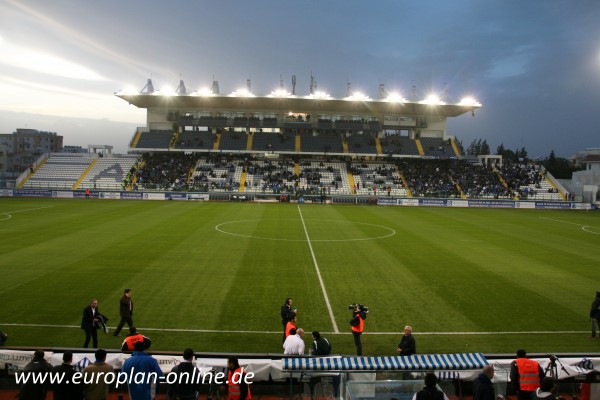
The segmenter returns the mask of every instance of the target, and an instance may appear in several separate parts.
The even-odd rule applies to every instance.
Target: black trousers
[[[121,319],[114,333],[114,336],[116,336],[120,333],[126,322],[128,326],[129,327],[133,326],[133,324],[132,317],[130,316],[128,317],[121,317]]]
[[[93,349],[98,347],[97,329],[93,327],[87,327],[86,329],[85,327],[85,332],[86,336],[83,347],[88,348],[89,343],[91,338],[92,340]]]
[[[357,353],[357,355],[362,356],[362,349],[361,336],[362,332],[358,332],[352,331],[353,336],[354,338],[354,342],[356,347]]]

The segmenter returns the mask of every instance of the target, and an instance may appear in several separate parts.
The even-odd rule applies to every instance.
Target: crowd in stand
[[[238,191],[242,172],[248,174],[244,183],[247,191],[267,193],[292,193],[298,195],[332,193],[355,194],[365,190],[374,195],[389,195],[392,189],[408,189],[414,197],[524,199],[532,196],[542,190],[540,183],[545,178],[536,166],[509,163],[491,166],[475,165],[464,160],[452,159],[404,159],[386,162],[349,161],[333,164],[326,160],[318,162],[288,158],[273,160],[258,160],[247,155],[203,155],[178,153],[144,155],[142,166],[133,169],[132,180],[136,182],[136,189],[192,191]],[[358,178],[354,188],[343,186],[341,177],[349,173]],[[542,189],[556,194],[556,188]],[[299,172],[294,171],[297,162],[299,166]]]

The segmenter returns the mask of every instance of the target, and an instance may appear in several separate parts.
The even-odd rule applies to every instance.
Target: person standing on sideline
[[[496,399],[493,385],[492,380],[494,376],[494,369],[493,365],[486,365],[483,370],[473,382],[473,400],[494,400]]]
[[[312,332],[313,341],[311,346],[309,350],[310,355],[315,356],[325,356],[330,355],[332,347],[329,341],[325,338],[321,336],[320,332],[316,331]]]
[[[251,399],[251,394],[249,386],[246,380],[246,375],[243,368],[239,364],[238,358],[233,356],[228,358],[227,364],[228,376],[227,375],[228,394],[227,398],[230,400],[247,400]]]
[[[158,364],[157,360],[150,355],[144,352],[145,347],[143,342],[136,342],[134,345],[134,351],[130,358],[126,359],[123,365],[122,372],[127,375],[130,400],[147,400],[154,399],[156,394],[156,389],[160,379],[164,375]],[[145,377],[141,382],[135,377],[141,374]]]
[[[125,339],[122,344],[121,351],[133,351],[135,346],[135,342],[144,342],[144,348],[147,349],[151,346],[151,340],[147,337],[137,332],[137,328],[133,326],[129,328],[129,335]]]
[[[355,304],[353,311],[353,317],[350,321],[351,329],[353,336],[357,352],[357,355],[362,356],[362,349],[361,336],[364,330],[364,321],[368,315],[361,304]]]
[[[283,345],[284,354],[289,355],[304,355],[305,345],[303,338],[304,334],[304,330],[301,328],[296,329],[292,328],[290,334],[286,339]]]
[[[397,352],[398,352],[400,356],[407,356],[411,355],[416,354],[416,345],[414,337],[412,335],[412,326],[405,326],[404,330],[404,334],[397,348]]]
[[[285,337],[286,340],[291,334],[291,330],[293,329],[297,329],[297,318],[294,312],[292,315],[290,321],[286,324],[286,328],[284,333]]]
[[[292,305],[293,301],[292,298],[288,297],[285,302],[281,307],[281,320],[283,329],[283,333],[282,344],[285,340],[287,335],[286,334],[287,323],[291,321],[298,310],[292,309]]]
[[[126,322],[129,327],[133,326],[133,322],[132,318],[133,310],[132,293],[131,289],[125,289],[123,295],[120,300],[120,305],[119,310],[121,319],[114,333],[114,336],[118,336]]]
[[[538,362],[527,358],[525,350],[521,349],[517,351],[517,359],[511,363],[510,376],[511,381],[517,393],[518,400],[530,400],[536,389],[540,387],[540,382],[544,375],[543,369],[541,367]]]
[[[596,339],[597,328],[600,328],[600,292],[597,290],[595,299],[592,303],[590,312],[591,326],[591,339]]]
[[[81,327],[84,331],[86,336],[83,347],[87,349],[91,338],[92,342],[93,348],[97,348],[98,344],[97,331],[102,327],[100,326],[105,326],[105,317],[99,312],[97,299],[92,299],[90,305],[84,308],[82,318]]]
[[[56,377],[61,376],[65,378],[53,385],[53,400],[82,400],[84,397],[84,385],[80,382],[75,383],[72,378],[76,372],[72,364],[73,354],[71,351],[64,351],[62,359],[63,361],[61,365],[57,365],[52,368],[52,372]]]
[[[95,353],[95,362],[87,366],[83,371],[83,381],[85,385],[85,400],[105,400],[108,398],[109,386],[106,379],[103,378],[114,372],[113,367],[105,362],[107,354],[106,350],[102,349],[98,349]]]

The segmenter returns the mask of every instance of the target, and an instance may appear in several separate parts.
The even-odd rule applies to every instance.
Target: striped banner
[[[332,371],[330,370],[343,371],[373,371],[396,370],[407,370],[411,371],[424,370],[462,370],[479,369],[489,364],[482,353],[462,353],[460,354],[438,354],[403,356],[361,357],[327,357],[305,358],[287,358],[283,360],[283,369],[288,371],[301,370]]]

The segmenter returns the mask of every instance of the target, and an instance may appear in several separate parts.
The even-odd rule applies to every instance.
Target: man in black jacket
[[[414,337],[412,335],[412,326],[405,326],[404,331],[404,335],[401,340],[397,348],[397,350],[400,356],[407,356],[411,355],[416,354],[416,345]]]
[[[597,327],[600,327],[600,292],[596,291],[596,296],[591,306],[590,314],[591,324],[592,322],[591,338],[594,339],[596,338],[596,333]]]
[[[318,331],[314,331],[312,334],[313,338],[313,342],[309,351],[311,355],[316,356],[325,356],[330,355],[332,347],[330,343],[326,338],[322,337]]]
[[[52,374],[57,378],[56,382],[61,379],[59,383],[54,383],[53,388],[53,400],[82,400],[84,397],[84,386],[80,383],[77,384],[73,382],[73,376],[76,372],[72,364],[73,354],[71,351],[64,351],[62,360],[63,360],[61,365],[54,366],[52,369]]]
[[[283,330],[283,334],[282,343],[285,342],[286,336],[286,331],[287,323],[293,319],[297,310],[292,309],[292,305],[293,299],[288,297],[285,302],[281,307],[281,319]]]
[[[114,336],[118,336],[126,322],[129,328],[130,327],[134,326],[132,318],[133,310],[132,293],[131,289],[125,289],[124,293],[120,300],[120,304],[119,309],[121,319],[114,333]]]
[[[491,365],[486,365],[483,370],[473,382],[473,400],[496,400],[493,384],[491,380],[494,375],[494,367]]]
[[[433,373],[427,372],[424,379],[425,387],[419,391],[413,396],[413,400],[448,400],[448,399],[444,392],[443,392],[437,388],[437,376]]]
[[[29,375],[28,380],[23,382],[19,395],[19,400],[45,400],[50,380],[46,379],[41,384],[43,378],[41,376],[50,372],[52,367],[44,358],[44,350],[35,350],[33,358],[24,368],[22,374]],[[36,381],[34,381],[34,375],[37,375]]]
[[[97,348],[98,346],[97,330],[104,326],[105,326],[105,318],[99,311],[98,306],[98,302],[96,299],[92,299],[90,305],[84,308],[82,318],[81,327],[84,331],[86,336],[83,347],[87,348],[91,338],[92,342],[93,348]]]

